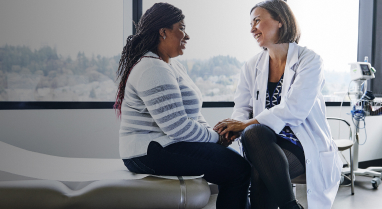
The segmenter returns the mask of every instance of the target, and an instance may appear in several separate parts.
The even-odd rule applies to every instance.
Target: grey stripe
[[[155,105],[161,103],[165,101],[168,101],[174,99],[181,98],[181,95],[178,93],[172,93],[174,94],[169,94],[155,98],[146,102],[146,105],[149,106]]]
[[[161,124],[162,123],[168,122],[169,121],[177,117],[182,116],[186,114],[184,110],[183,110],[170,114],[158,119],[157,122]]]
[[[198,126],[195,126],[193,130],[190,133],[183,137],[176,139],[177,140],[185,141],[189,142],[198,141],[199,137],[202,133],[203,132],[202,129],[200,129]],[[198,129],[199,128],[199,131],[197,135],[194,137],[190,139],[187,138],[190,138]],[[189,140],[184,140],[187,139]]]
[[[123,111],[122,113],[123,115],[132,116],[141,117],[148,118],[152,118],[150,114],[148,113],[142,113],[130,111]]]
[[[158,125],[154,122],[143,121],[137,120],[125,119],[124,122],[127,123],[137,125],[139,125],[153,127],[158,127]]]
[[[180,90],[187,89],[188,87],[184,85],[181,85],[179,86]]]
[[[182,128],[182,129],[175,133],[170,135],[171,137],[175,138],[179,136],[188,130],[189,130],[192,125],[192,123],[193,122],[189,121],[186,126]]]
[[[198,99],[194,99],[192,100],[183,100],[183,105],[190,105],[199,104],[199,100]]]
[[[173,104],[166,105],[154,110],[152,110],[152,115],[157,115],[162,113],[176,108],[184,106],[183,105],[183,103],[181,102],[177,102],[175,103],[171,103]]]
[[[181,92],[181,95],[184,96],[193,96],[196,94],[192,91],[187,91],[185,92]]]
[[[205,140],[202,141],[205,142],[210,141],[211,137],[211,133],[207,130],[207,137],[206,135]]]
[[[168,90],[180,89],[177,87],[179,86],[168,84],[164,85],[163,85],[152,88],[152,89],[137,93],[142,97],[145,97],[150,96],[154,94]]]
[[[163,128],[163,131],[166,132],[171,131],[178,127],[186,121],[188,119],[185,117],[180,118],[179,120],[172,124],[168,126]]]
[[[199,108],[196,108],[192,109],[185,109],[185,110],[187,114],[191,114],[198,113],[199,112]]]
[[[197,139],[199,139],[201,136],[201,141],[204,142],[207,137],[206,138],[206,133],[204,132],[203,134],[203,129],[200,129],[198,133],[195,137]]]
[[[180,76],[178,80],[178,82],[182,82],[184,79]]]

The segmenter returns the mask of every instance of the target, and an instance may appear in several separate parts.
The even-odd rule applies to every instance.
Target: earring
[[[164,41],[166,38],[165,34],[163,37]]]

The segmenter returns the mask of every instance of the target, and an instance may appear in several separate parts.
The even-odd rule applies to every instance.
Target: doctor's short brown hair
[[[252,11],[258,7],[260,7],[267,10],[270,14],[273,19],[282,23],[282,27],[280,29],[279,38],[277,42],[276,41],[277,44],[282,43],[291,43],[295,42],[298,43],[301,35],[300,29],[298,25],[297,21],[292,11],[288,5],[287,3],[282,0],[266,0],[268,1],[263,1],[257,4],[251,9],[250,13],[252,13]]]

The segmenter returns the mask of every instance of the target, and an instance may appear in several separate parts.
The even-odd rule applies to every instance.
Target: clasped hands
[[[219,122],[214,126],[213,130],[216,131],[219,135],[219,141],[218,143],[226,147],[230,145],[234,140],[240,136],[240,132],[245,129],[246,125],[246,123],[241,121],[239,121],[232,119],[227,118]]]
[[[219,135],[219,141],[218,143],[226,147],[232,144],[233,140],[234,140],[239,137],[241,132],[248,126],[252,124],[259,124],[259,123],[256,119],[252,119],[245,121],[240,121],[228,118],[219,122],[214,126],[213,130],[215,130]]]

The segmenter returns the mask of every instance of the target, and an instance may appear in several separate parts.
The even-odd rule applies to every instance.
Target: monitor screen
[[[369,65],[361,64],[360,65],[362,70],[362,74],[365,75],[371,75],[370,70],[368,66]]]

